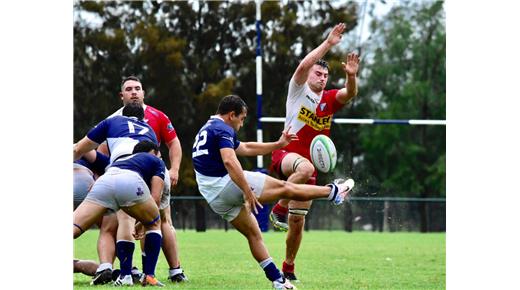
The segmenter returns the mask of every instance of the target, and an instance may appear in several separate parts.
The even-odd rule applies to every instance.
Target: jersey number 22
[[[202,155],[206,155],[208,154],[208,150],[206,149],[201,149],[202,146],[206,144],[207,140],[207,132],[206,130],[202,130],[195,138],[195,141],[193,147],[195,150],[196,151],[192,152],[192,158],[194,158]]]

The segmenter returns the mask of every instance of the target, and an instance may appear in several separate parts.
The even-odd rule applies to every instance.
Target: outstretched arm
[[[329,34],[326,40],[322,42],[319,46],[306,55],[304,59],[300,63],[293,75],[293,78],[297,85],[302,85],[306,82],[309,72],[313,65],[327,53],[332,47],[340,42],[342,38],[342,35],[345,30],[346,26],[343,22],[335,26]]]
[[[337,94],[336,93],[336,98],[341,104],[345,104],[357,95],[358,90],[357,89],[357,83],[356,76],[358,71],[359,65],[359,56],[354,52],[347,54],[346,63],[342,62],[343,69],[346,74],[346,81],[345,88],[339,90]]]
[[[283,147],[287,146],[290,142],[298,140],[298,136],[292,133],[289,133],[290,127],[285,131],[283,132],[278,141],[274,142],[241,142],[236,150],[236,154],[242,156],[255,156],[268,154],[277,149],[283,148]]]

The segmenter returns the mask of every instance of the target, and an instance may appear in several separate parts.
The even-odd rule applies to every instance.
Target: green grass
[[[428,234],[412,233],[368,233],[360,232],[348,233],[340,231],[306,231],[296,262],[296,273],[302,282],[295,285],[301,289],[445,289],[446,268],[445,233]],[[263,272],[250,253],[245,238],[236,231],[211,230],[204,233],[198,233],[194,231],[177,231],[177,237],[179,242],[181,262],[190,281],[183,284],[173,284],[167,280],[168,265],[161,253],[156,273],[158,278],[168,286],[163,289],[270,289],[271,284],[265,277]],[[74,258],[97,260],[96,247],[98,230],[90,230],[74,242]],[[280,269],[285,250],[285,234],[270,232],[264,234],[264,239],[272,257]],[[74,289],[113,289],[113,286],[89,286],[90,277],[74,273]],[[134,263],[141,269],[140,250],[136,249],[134,256]]]

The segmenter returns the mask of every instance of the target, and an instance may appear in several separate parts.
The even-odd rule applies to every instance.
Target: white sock
[[[96,271],[97,272],[104,271],[102,270],[108,269],[112,270],[112,264],[110,263],[103,263],[99,265]]]
[[[170,269],[169,272],[169,276],[173,276],[179,274],[181,274],[183,271],[181,267],[179,266],[178,268]]]

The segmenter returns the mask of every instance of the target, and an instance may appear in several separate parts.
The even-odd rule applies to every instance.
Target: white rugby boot
[[[132,275],[126,275],[123,277],[119,276],[113,284],[115,285],[113,286],[130,286],[134,285],[132,277]]]
[[[331,201],[334,205],[339,205],[343,203],[345,199],[348,199],[348,195],[353,188],[355,184],[354,180],[352,179],[346,179],[348,180],[340,179],[336,179],[333,183],[336,187],[337,188],[337,192]]]
[[[287,279],[283,278],[283,283],[278,281],[278,280],[273,281],[273,288],[279,290],[291,289],[296,290],[297,288]]]

